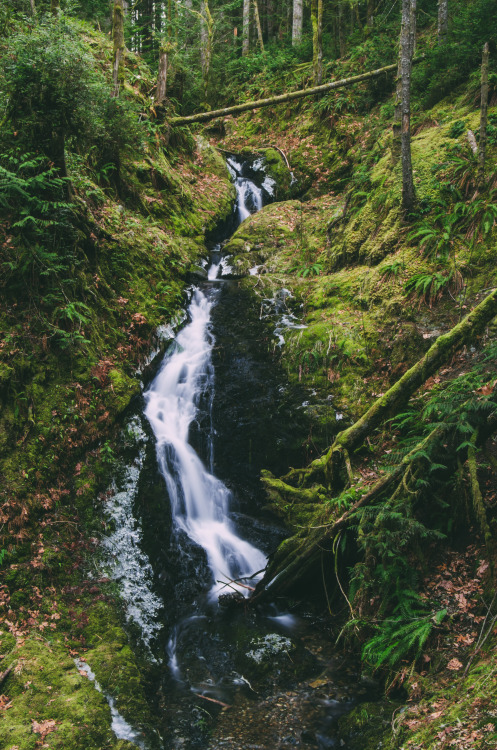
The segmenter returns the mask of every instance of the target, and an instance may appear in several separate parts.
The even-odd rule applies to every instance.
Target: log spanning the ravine
[[[199,122],[205,122],[220,117],[239,114],[249,110],[271,106],[322,93],[341,88],[372,79],[397,70],[397,63],[355,76],[331,82],[306,89],[289,92],[264,99],[251,101],[225,108],[183,117],[174,117],[169,119],[169,125],[174,126],[187,125]],[[424,58],[419,57],[413,64]]]

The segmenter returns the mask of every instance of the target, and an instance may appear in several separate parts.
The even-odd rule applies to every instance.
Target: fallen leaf
[[[32,720],[32,729],[34,733],[40,734],[42,741],[46,735],[56,730],[57,726],[55,720],[46,720],[39,723],[35,720]]]
[[[329,680],[320,678],[319,678],[308,684],[310,687],[315,688],[321,687],[324,685],[328,684]]]
[[[456,671],[460,670],[463,666],[463,664],[456,658],[452,658],[447,665],[447,669],[454,671]]]

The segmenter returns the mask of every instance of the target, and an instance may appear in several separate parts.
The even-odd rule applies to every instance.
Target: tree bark
[[[489,86],[488,81],[489,59],[489,45],[487,41],[483,48],[481,72],[481,96],[480,119],[480,131],[478,153],[478,185],[481,189],[485,182],[485,167],[486,157],[487,135],[488,97]]]
[[[292,46],[299,46],[302,40],[303,18],[303,0],[293,0],[293,13],[292,36]]]
[[[242,32],[242,55],[245,56],[249,54],[250,48],[250,0],[243,0]]]
[[[51,0],[51,13],[55,15],[60,11],[60,0]]]
[[[410,451],[393,470],[385,474],[351,507],[335,520],[330,519],[323,513],[323,522],[310,529],[305,527],[287,540],[285,546],[280,546],[271,560],[262,580],[258,583],[252,601],[259,601],[269,596],[281,595],[301,580],[304,574],[315,565],[324,550],[331,552],[336,535],[351,524],[355,514],[360,508],[370,505],[379,500],[388,490],[389,494],[403,481],[420,453],[425,451],[440,436],[440,428],[436,428]],[[269,497],[282,496],[289,502],[306,502],[306,498],[297,498],[298,489],[294,489],[294,496],[285,496],[277,485],[283,483],[271,477],[268,472],[263,472],[262,480]],[[313,499],[308,498],[307,502],[330,500],[329,496],[315,495]],[[312,490],[306,490],[309,496]]]
[[[377,399],[361,418],[350,427],[337,435],[333,444],[325,455],[313,461],[307,469],[291,471],[285,478],[300,476],[307,486],[314,481],[322,481],[324,476],[328,481],[332,480],[338,463],[341,459],[340,453],[344,450],[350,453],[362,445],[365,439],[389,416],[403,406],[426,379],[435,373],[444,362],[448,361],[457,350],[477,337],[497,314],[497,289],[492,292],[459,323],[447,333],[440,336],[421,359],[402,376],[383,396]]]
[[[285,504],[299,502],[308,504],[323,505],[323,499],[330,500],[330,491],[322,484],[315,484],[329,474],[329,467],[344,450],[352,451],[363,443],[366,437],[388,417],[404,405],[417,388],[424,382],[459,349],[479,335],[497,314],[497,290],[494,290],[462,321],[446,334],[441,335],[421,360],[412,368],[352,426],[338,435],[333,445],[325,456],[315,461],[305,470],[292,472],[294,477],[300,473],[310,487],[296,487],[288,484],[284,478],[278,480],[268,472],[263,472],[262,481],[270,498],[281,501]],[[360,500],[339,517],[334,519],[324,512],[322,520],[314,527],[301,529],[280,547],[270,562],[264,578],[257,586],[253,600],[258,602],[268,596],[272,597],[284,593],[302,578],[304,574],[318,562],[323,550],[331,545],[338,532],[350,525],[354,513],[360,508],[379,500],[384,494],[389,497],[394,485],[404,482],[408,472],[422,453],[440,437],[440,426],[436,428],[408,454],[402,460],[393,470],[382,477],[362,496]],[[472,439],[475,447],[482,445],[497,428],[497,418],[492,416],[482,432]],[[474,455],[470,447],[468,454],[473,498],[475,498],[476,474]],[[488,536],[476,489],[476,503],[475,510],[486,537]]]
[[[322,26],[323,4],[322,0],[311,0],[311,18],[313,34],[313,81],[315,86],[322,84],[322,57],[323,53],[322,48]]]
[[[168,57],[170,49],[170,45],[167,43],[161,45],[159,52],[159,59],[158,74],[156,95],[155,100],[156,104],[161,104],[165,100],[167,92],[167,79]]]
[[[113,12],[113,29],[112,33],[113,37],[113,96],[117,98],[120,88],[124,85],[125,75],[125,54],[124,31],[124,13],[123,0],[115,0]]]
[[[448,0],[438,0],[438,44],[441,45],[445,43],[446,41],[448,30]]]
[[[30,4],[32,15],[32,16],[36,16],[36,9],[35,0],[30,0]]]
[[[342,58],[345,57],[347,49],[346,46],[346,40],[345,17],[345,4],[344,0],[338,0],[338,26],[339,48],[340,57]]]
[[[416,0],[402,0],[402,20],[400,50],[401,84],[401,151],[402,173],[402,207],[405,214],[411,213],[415,203],[415,192],[413,179],[411,153],[410,112],[410,93],[412,62],[415,40],[416,16]]]
[[[250,110],[278,104],[348,86],[380,76],[392,72],[397,69],[397,64],[393,64],[379,69],[345,79],[324,84],[319,86],[278,95],[265,99],[252,101],[230,107],[225,108],[183,117],[174,117],[169,120],[170,125],[184,125],[199,122],[204,122],[219,117],[234,115]],[[418,59],[415,63],[421,61],[422,57]]]
[[[371,29],[374,27],[374,23],[375,5],[375,0],[368,0],[367,5],[367,19],[366,23],[368,28]]]
[[[258,3],[257,0],[253,0],[254,16],[256,25],[258,41],[258,44],[261,52],[264,52],[264,46],[263,37],[260,19]]]
[[[210,78],[210,70],[212,53],[214,22],[209,7],[208,0],[202,0],[201,25],[201,62],[204,100],[207,104],[208,91]]]

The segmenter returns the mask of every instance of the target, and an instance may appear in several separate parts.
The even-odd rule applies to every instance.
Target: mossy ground
[[[272,204],[242,224],[226,248],[233,256],[233,265],[240,275],[259,265],[258,274],[246,280],[262,298],[284,287],[294,294],[294,309],[306,329],[286,332],[280,356],[291,378],[307,385],[314,396],[309,406],[337,433],[342,425],[334,423],[337,410],[353,421],[415,362],[439,334],[451,328],[496,282],[496,229],[483,234],[477,226],[449,237],[447,266],[436,251],[427,252],[416,229],[427,224],[419,216],[414,228],[403,219],[399,206],[401,183],[400,164],[393,161],[391,125],[384,119],[388,107],[382,106],[364,118],[346,114],[335,128],[334,123],[313,120],[312,107],[303,105],[290,113],[284,109],[242,117],[227,124],[222,146],[235,151],[243,145],[274,144],[283,150],[300,181],[301,200]],[[411,686],[408,706],[386,702],[361,706],[340,722],[339,738],[350,748],[391,748],[494,747],[496,728],[492,698],[496,683],[493,646],[484,654],[474,653],[479,628],[461,630],[461,593],[476,575],[468,569],[450,580],[460,592],[452,605],[455,614],[436,659],[428,648],[427,668],[406,664],[405,685]],[[420,111],[413,116],[412,158],[420,215],[443,211],[448,172],[446,166],[455,155],[466,165],[458,177],[460,186],[473,168],[466,139],[467,129],[478,131],[479,113],[462,90],[429,111]],[[270,506],[294,528],[295,535],[281,544],[278,554],[286,559],[285,547],[298,557],[319,530],[336,517],[324,498],[316,504],[316,493],[295,490],[298,496],[270,491]],[[416,290],[410,280],[436,273],[450,275],[450,280],[438,294]],[[473,368],[473,353],[465,351],[444,370],[444,378],[455,378]],[[475,600],[471,616],[482,622],[486,611]],[[489,174],[495,169],[495,146],[491,147],[486,168]],[[427,582],[422,595],[432,597],[436,584]],[[365,480],[372,467],[358,459]],[[472,658],[467,678],[460,676]],[[459,554],[446,545],[444,555]],[[487,491],[486,504],[493,502],[491,489]],[[381,437],[389,446],[388,428]],[[291,119],[291,134],[284,123]],[[494,337],[492,325],[486,334]],[[438,237],[444,232],[439,222]]]
[[[144,139],[140,150],[123,153],[118,184],[95,172],[78,153],[68,153],[67,160],[76,203],[89,239],[75,282],[84,290],[85,315],[66,326],[67,342],[63,347],[55,335],[42,298],[1,303],[0,384],[0,475],[2,479],[0,564],[2,579],[0,605],[2,671],[12,667],[1,687],[0,746],[24,750],[31,747],[121,749],[135,746],[117,739],[111,730],[110,709],[104,697],[74,665],[75,656],[86,659],[106,693],[114,698],[117,708],[132,726],[144,730],[151,748],[155,742],[145,686],[151,662],[135,648],[125,626],[115,585],[88,577],[89,566],[98,560],[99,540],[104,529],[102,502],[98,494],[109,485],[115,454],[115,439],[123,413],[140,390],[139,368],[155,345],[156,326],[169,322],[182,310],[189,268],[207,253],[204,236],[232,211],[234,188],[221,155],[201,136],[175,147],[154,123],[156,140]],[[149,107],[150,72],[139,57],[128,55],[125,96]],[[100,34],[83,25],[85,42],[98,63],[110,75],[109,42]],[[7,224],[2,224],[2,261],[7,259],[12,240]]]

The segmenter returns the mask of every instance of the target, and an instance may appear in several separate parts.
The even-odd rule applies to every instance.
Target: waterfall
[[[243,176],[243,165],[232,157],[228,157],[227,163],[234,182],[237,193],[237,198],[238,222],[240,223],[252,214],[260,210],[263,204],[262,189],[249,179]]]
[[[216,290],[211,283],[207,288],[194,290],[188,313],[190,322],[180,331],[164,360],[158,374],[145,394],[145,414],[155,434],[158,463],[166,484],[171,503],[173,520],[176,530],[185,532],[192,541],[204,549],[212,577],[210,600],[216,600],[222,590],[230,591],[224,587],[227,582],[240,581],[240,593],[248,592],[243,585],[247,579],[262,571],[266,564],[266,557],[260,550],[239,536],[229,516],[231,499],[231,492],[213,473],[213,432],[212,425],[208,437],[207,460],[205,464],[189,442],[190,430],[199,413],[200,404],[207,402],[210,412],[214,395],[214,370],[212,362],[213,336],[211,332],[211,311],[216,301]],[[262,190],[242,174],[242,166],[231,157],[228,161],[237,191],[237,210],[239,222],[262,207]],[[216,246],[213,252],[213,262],[208,271],[208,280],[215,280],[221,263],[220,248]],[[176,671],[174,635],[170,645],[170,664]]]

